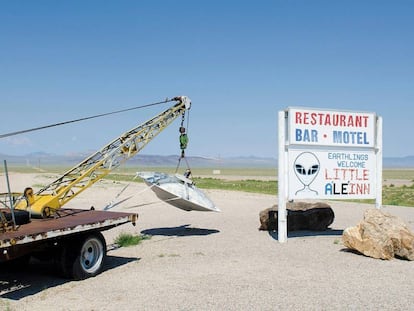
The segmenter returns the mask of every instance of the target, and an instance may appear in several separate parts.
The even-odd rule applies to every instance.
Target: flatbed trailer
[[[24,261],[32,256],[46,255],[48,259],[52,259],[58,269],[65,278],[82,279],[96,275],[101,272],[106,255],[106,242],[101,232],[127,223],[135,224],[139,215],[130,213],[107,211],[61,208],[53,218],[44,218],[38,219],[32,218],[30,222],[17,226],[14,230],[10,230],[0,233],[0,270],[2,263],[14,260]]]

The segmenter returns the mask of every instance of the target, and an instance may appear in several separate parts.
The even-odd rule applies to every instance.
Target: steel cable
[[[29,129],[12,132],[0,135],[0,139],[3,138],[16,135],[25,133],[39,130],[49,128],[63,125],[87,120],[97,118],[114,114],[116,114],[129,111],[148,107],[163,104],[169,102],[174,101],[174,99],[169,99],[167,98],[166,100],[159,102],[134,107],[115,111],[111,112],[94,115],[73,120],[66,121],[48,125],[44,126],[37,127]]]

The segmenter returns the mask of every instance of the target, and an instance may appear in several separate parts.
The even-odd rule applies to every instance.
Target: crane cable
[[[38,127],[19,131],[13,132],[8,133],[0,135],[0,139],[3,138],[16,135],[25,133],[39,130],[49,128],[63,125],[87,120],[97,118],[114,114],[116,114],[133,110],[140,109],[152,106],[163,104],[169,102],[174,101],[174,99],[170,99],[166,98],[164,101],[148,104],[120,110],[95,115],[81,118],[52,124]]]
[[[179,139],[181,152],[176,169],[175,173],[177,173],[181,163],[181,160],[184,159],[186,163],[187,168],[184,174],[185,177],[190,178],[192,174],[191,169],[187,160],[185,156],[185,149],[187,148],[188,142],[189,117],[190,110],[188,110],[187,113],[187,123],[186,127],[184,127],[185,115],[185,111],[183,112],[182,117],[181,124],[179,129],[180,135]]]

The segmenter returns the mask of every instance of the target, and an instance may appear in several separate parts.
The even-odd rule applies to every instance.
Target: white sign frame
[[[365,112],[308,108],[296,107],[289,107],[278,114],[278,209],[278,240],[282,243],[287,242],[287,215],[286,204],[289,200],[300,199],[375,199],[375,206],[379,209],[382,205],[382,118],[371,112]],[[299,176],[301,171],[310,174],[315,176]],[[309,164],[303,166],[303,162]]]

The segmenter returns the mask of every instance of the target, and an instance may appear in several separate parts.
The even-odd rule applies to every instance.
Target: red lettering
[[[295,115],[295,123],[298,124],[302,124],[302,119],[301,112],[296,112]]]
[[[296,124],[311,125],[316,125],[340,127],[368,127],[369,116],[364,115],[342,114],[329,113],[317,112],[303,112],[295,111],[295,120]]]
[[[354,120],[352,115],[349,115],[348,117],[347,126],[350,127],[354,126],[354,122],[353,122]]]
[[[362,117],[364,120],[364,127],[368,127],[368,116],[364,116]]]
[[[316,113],[312,113],[311,116],[311,125],[313,125],[317,124],[317,115]]]
[[[325,126],[329,126],[331,125],[331,121],[330,114],[326,114],[328,115],[325,115],[325,120],[324,124]]]
[[[333,115],[333,126],[338,126],[339,124],[339,116],[337,115]]]
[[[305,112],[303,118],[303,124],[307,124],[305,125],[309,124],[309,113]]]
[[[355,116],[355,127],[361,127],[362,125],[362,116]]]
[[[344,115],[340,115],[340,126],[346,126],[346,116]]]

